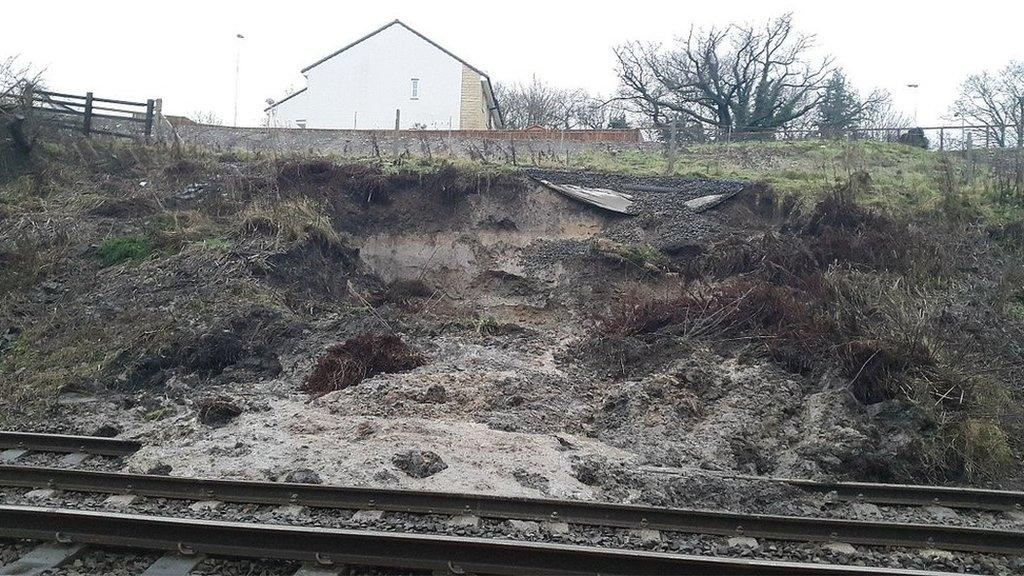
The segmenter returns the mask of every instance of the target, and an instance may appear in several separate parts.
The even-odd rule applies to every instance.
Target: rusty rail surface
[[[565,522],[575,524],[628,528],[641,528],[688,533],[731,536],[739,534],[770,539],[807,542],[838,541],[861,545],[930,548],[998,554],[1024,555],[1024,531],[1014,530],[826,518],[813,518],[643,506],[594,502],[386,489],[190,478],[18,466],[0,466],[0,485],[34,488],[44,487],[68,491],[135,495],[187,500],[218,500],[228,502],[278,505],[295,504],[312,507],[386,511],[427,514],[473,515],[490,518]]]
[[[18,449],[48,452],[71,453],[83,453],[107,456],[128,456],[141,449],[141,444],[133,440],[99,437],[7,431],[0,431],[0,449]]]
[[[436,570],[448,573],[521,574],[679,574],[845,576],[888,575],[941,576],[939,572],[699,556],[493,539],[214,521],[18,506],[0,506],[0,537],[47,539],[96,545],[174,551],[190,554],[213,554],[237,557],[297,560],[339,565],[348,564]]]

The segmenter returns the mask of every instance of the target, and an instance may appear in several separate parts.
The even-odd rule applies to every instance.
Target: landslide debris
[[[35,161],[3,172],[0,184],[0,422],[9,427],[90,431],[109,425],[149,445],[128,463],[132,470],[279,480],[292,474],[326,482],[694,504],[730,486],[722,480],[651,481],[642,477],[643,465],[765,475],[924,482],[1014,482],[1020,479],[1022,327],[1017,227],[949,219],[943,212],[887,213],[862,206],[857,195],[871,180],[858,173],[807,203],[751,182],[544,172],[545,180],[618,188],[632,195],[641,213],[634,217],[606,214],[553,193],[506,169],[407,160],[354,163],[319,157],[272,157],[236,152],[171,151],[98,139],[42,146]],[[716,194],[722,198],[695,211],[684,203]]]

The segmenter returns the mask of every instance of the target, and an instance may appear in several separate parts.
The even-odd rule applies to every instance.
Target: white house
[[[484,130],[502,127],[502,118],[489,78],[486,74],[401,22],[396,20],[303,69],[308,86],[271,105],[266,110],[270,126],[348,129],[385,129]]]

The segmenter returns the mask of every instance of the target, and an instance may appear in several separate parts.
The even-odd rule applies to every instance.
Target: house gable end
[[[409,26],[396,19],[361,38],[347,45],[301,70],[303,74],[359,44],[373,37],[387,29],[396,25],[400,26],[450,57],[467,67],[473,70],[482,76],[488,76],[483,72],[475,67]]]

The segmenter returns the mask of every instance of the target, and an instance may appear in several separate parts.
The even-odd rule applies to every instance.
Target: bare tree
[[[965,123],[988,126],[984,130],[987,137],[992,139],[1000,148],[1015,144],[1024,146],[1024,136],[1020,127],[1022,123],[1022,106],[1024,106],[1024,61],[1011,61],[1002,69],[993,74],[987,71],[969,76],[961,85],[958,97],[951,108],[951,116],[964,119]],[[1007,129],[1007,125],[1017,127]]]
[[[221,118],[216,113],[211,110],[201,111],[203,110],[197,110],[188,115],[188,118],[199,124],[212,125],[223,125]]]
[[[36,69],[29,63],[25,62],[17,54],[12,56],[0,57],[0,98],[7,98],[16,93],[27,83],[39,84],[42,76],[42,72]]]
[[[591,95],[583,89],[561,89],[546,83],[534,76],[529,84],[506,84],[498,83],[495,87],[495,95],[504,113],[506,128],[523,129],[535,126],[557,129],[590,128],[603,128],[607,126],[605,103],[599,98]]]
[[[746,25],[733,25],[724,29],[694,30],[673,49],[664,49],[658,44],[629,43],[615,48],[621,85],[619,98],[633,102],[639,111],[657,126],[664,126],[669,119],[685,118],[723,130],[730,129],[742,132],[771,132],[813,111],[822,97],[822,88],[832,72],[831,58],[814,58],[809,54],[814,45],[814,36],[795,33],[791,15],[787,14],[768,22],[763,28]]]

